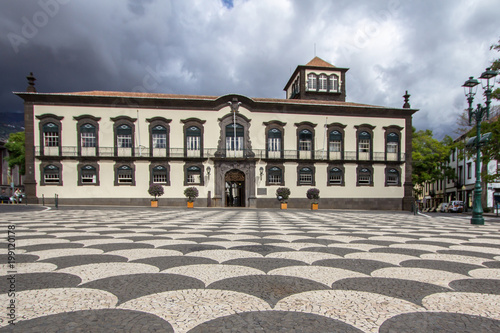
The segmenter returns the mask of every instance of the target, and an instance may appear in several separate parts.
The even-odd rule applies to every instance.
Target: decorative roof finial
[[[233,102],[228,102],[231,108],[231,112],[236,113],[238,112],[239,107],[242,103],[240,101],[239,103],[237,98],[233,98],[232,101]]]
[[[36,78],[34,77],[32,72],[30,72],[30,75],[26,77],[28,81],[29,84],[26,90],[28,92],[32,92],[36,93],[37,92],[35,86],[35,84]]]
[[[407,93],[409,92],[407,90],[405,95],[403,95],[405,103],[404,102],[403,108],[411,108],[410,104],[409,103],[409,99],[411,95]]]

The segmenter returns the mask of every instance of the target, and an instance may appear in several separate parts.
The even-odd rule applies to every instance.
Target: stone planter
[[[151,207],[156,207],[154,208],[158,207],[158,200],[151,200]]]
[[[187,208],[193,208],[194,206],[194,202],[189,202],[188,200],[187,204]]]
[[[287,203],[280,203],[280,209],[287,209]]]
[[[318,210],[318,208],[319,204],[317,203],[312,203],[311,206],[311,210]]]

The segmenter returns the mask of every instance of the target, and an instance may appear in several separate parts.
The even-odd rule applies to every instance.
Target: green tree
[[[482,195],[482,200],[483,204],[486,204],[487,196],[486,188],[488,183],[496,182],[500,180],[500,175],[497,168],[495,173],[488,172],[488,164],[493,160],[500,160],[500,115],[497,115],[489,121],[483,121],[481,124],[481,135],[487,133],[491,133],[492,135],[491,139],[485,144],[481,148],[481,186],[483,190]],[[475,159],[476,149],[472,147],[466,150],[466,156]],[[475,130],[471,130],[467,136],[469,138],[477,136]]]
[[[23,176],[25,173],[25,132],[18,132],[16,133],[11,133],[8,140],[5,145],[9,152],[9,157],[7,158],[9,167],[13,168],[17,165],[20,169],[20,172]]]
[[[485,183],[489,183],[494,182],[500,180],[500,174],[498,174],[498,169],[495,174],[488,174],[487,167],[490,161],[494,160],[498,160],[500,157],[500,118],[497,117],[496,120],[483,122],[481,125],[481,130],[482,134],[487,133],[492,133],[492,136],[488,143],[484,145],[481,149],[481,159],[482,165],[481,176]]]
[[[491,67],[494,70],[499,71],[500,69],[500,58],[496,59],[492,62]],[[498,88],[493,91],[492,98],[499,100],[500,100],[500,88]],[[495,50],[498,52],[500,52],[500,38],[497,44],[493,44],[490,48],[491,50]],[[499,79],[497,78],[496,78],[497,80]]]
[[[431,183],[445,178],[454,176],[447,164],[450,154],[450,150],[454,147],[453,140],[447,135],[441,142],[433,137],[433,134],[431,130],[423,130],[417,131],[413,127],[413,135],[412,144],[413,148],[412,153],[412,157],[413,161],[412,166],[412,180],[414,185],[418,186],[422,186],[427,182]]]

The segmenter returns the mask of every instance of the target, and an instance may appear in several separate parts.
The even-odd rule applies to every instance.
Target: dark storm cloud
[[[414,124],[419,128],[429,128],[439,135],[451,132],[457,116],[466,106],[460,85],[471,75],[478,76],[496,55],[488,47],[498,40],[496,0],[472,1],[417,1],[387,0],[338,1],[324,0],[309,1],[295,0],[194,0],[180,1],[146,0],[86,0],[39,0],[33,1],[3,0],[0,5],[0,63],[2,67],[0,78],[0,111],[22,111],[22,101],[11,91],[24,91],[27,84],[25,77],[32,71],[37,78],[36,87],[40,92],[57,92],[95,90],[141,91],[185,94],[218,95],[237,93],[252,97],[284,97],[283,87],[297,65],[306,63],[316,55],[337,66],[350,68],[347,77],[348,101],[396,107],[402,107],[405,89],[410,92],[412,106],[421,110],[414,116]]]

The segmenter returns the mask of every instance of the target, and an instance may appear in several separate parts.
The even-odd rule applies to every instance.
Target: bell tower
[[[286,85],[284,89],[286,93],[286,99],[322,100],[339,101],[345,102],[346,96],[346,85],[345,74],[349,68],[339,68],[325,61],[318,57],[314,57],[310,62],[305,65],[299,65],[294,72]]]

